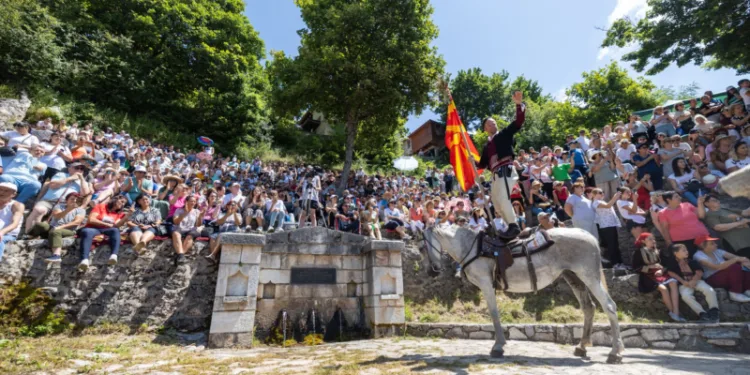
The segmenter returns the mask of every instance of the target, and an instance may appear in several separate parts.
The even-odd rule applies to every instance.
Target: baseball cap
[[[708,235],[702,235],[695,239],[694,242],[695,245],[698,246],[702,245],[704,242],[709,241],[717,241],[718,239],[719,238],[715,238]]]
[[[135,172],[141,172],[146,173],[147,171],[145,167],[141,165],[137,165],[134,171]]]

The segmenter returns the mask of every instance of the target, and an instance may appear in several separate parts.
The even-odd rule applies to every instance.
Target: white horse
[[[567,281],[579,301],[584,313],[584,326],[580,344],[575,348],[574,355],[582,357],[586,356],[586,345],[590,345],[590,340],[595,308],[591,295],[600,303],[610,321],[613,341],[613,346],[607,360],[608,363],[621,363],[624,346],[620,336],[616,305],[609,295],[602,270],[600,250],[596,238],[584,230],[573,228],[556,228],[548,231],[549,236],[555,243],[548,249],[532,255],[531,259],[536,269],[538,290],[548,286],[561,276]],[[442,270],[443,264],[441,257],[444,250],[455,262],[467,261],[478,253],[477,232],[458,226],[427,228],[424,233],[428,255],[433,266],[438,271]],[[495,330],[495,343],[490,353],[491,357],[503,357],[505,340],[501,326],[493,283],[495,263],[494,259],[482,257],[471,263],[463,269],[469,281],[481,290],[487,302]],[[506,270],[508,292],[519,293],[533,293],[526,258],[515,258],[513,265]]]

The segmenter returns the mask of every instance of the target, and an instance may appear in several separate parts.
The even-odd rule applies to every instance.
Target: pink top
[[[214,202],[215,206],[209,207],[208,206],[208,202],[206,201],[201,204],[201,210],[205,209],[204,208],[208,207],[206,210],[203,218],[201,219],[211,221],[215,219],[216,215],[216,212],[220,210],[220,204],[217,203],[219,202]]]
[[[170,205],[169,211],[168,213],[168,217],[172,217],[177,209],[183,208],[188,197],[189,196],[185,196],[175,200],[174,204]],[[170,201],[172,199],[173,195],[169,197]]]
[[[691,240],[704,235],[708,236],[709,232],[703,223],[699,219],[697,215],[697,208],[690,203],[684,202],[676,209],[671,209],[667,208],[661,211],[658,215],[659,221],[663,223],[667,223],[669,227],[669,236],[673,242]]]

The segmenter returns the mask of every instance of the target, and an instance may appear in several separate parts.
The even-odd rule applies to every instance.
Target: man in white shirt
[[[579,138],[578,136],[577,140],[581,149],[584,153],[588,150],[590,146],[589,145],[590,139],[586,137],[586,131],[582,129],[579,133]]]
[[[304,177],[301,185],[302,191],[300,206],[301,210],[299,222],[301,227],[304,227],[306,219],[309,215],[310,222],[313,227],[317,226],[316,212],[319,207],[318,200],[319,202],[319,193],[321,189],[321,184],[320,177],[312,171],[312,167],[308,167],[309,171]]]
[[[223,197],[222,203],[222,207],[226,207],[229,202],[233,201],[239,205],[240,207],[245,198],[242,194],[240,188],[240,184],[235,182],[231,186],[228,193]]]
[[[750,111],[750,80],[746,79],[742,79],[738,82],[738,86],[740,86],[739,92],[744,102],[746,109],[746,111]]]
[[[635,146],[631,144],[628,139],[624,139],[620,141],[620,146],[616,152],[616,157],[622,162],[630,161],[633,154],[635,154],[636,150]]]

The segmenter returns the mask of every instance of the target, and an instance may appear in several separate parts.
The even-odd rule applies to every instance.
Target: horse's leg
[[[574,354],[580,357],[586,357],[586,345],[590,345],[590,339],[594,316],[596,307],[589,294],[588,290],[581,280],[572,271],[566,271],[562,273],[563,277],[570,286],[572,291],[578,300],[584,314],[584,323],[582,335],[580,343],[575,349]]]
[[[499,358],[503,356],[504,352],[503,348],[506,342],[500,320],[495,291],[493,287],[493,278],[494,274],[493,267],[480,260],[470,265],[472,266],[464,270],[469,281],[481,290],[487,303],[493,323],[495,334],[495,343],[489,355],[494,358]]]
[[[501,325],[499,311],[497,304],[495,291],[490,280],[490,282],[482,286],[481,289],[487,302],[490,313],[492,319],[495,332],[495,343],[491,351],[490,356],[494,358],[498,358],[503,357],[504,352],[503,348],[505,344],[504,332]]]
[[[604,311],[608,316],[611,325],[613,346],[612,350],[608,356],[607,363],[613,364],[622,362],[622,357],[621,353],[624,349],[624,345],[621,339],[620,334],[616,305],[608,293],[603,273],[600,268],[600,272],[594,272],[584,275],[578,275],[587,286],[592,295],[598,300]]]

